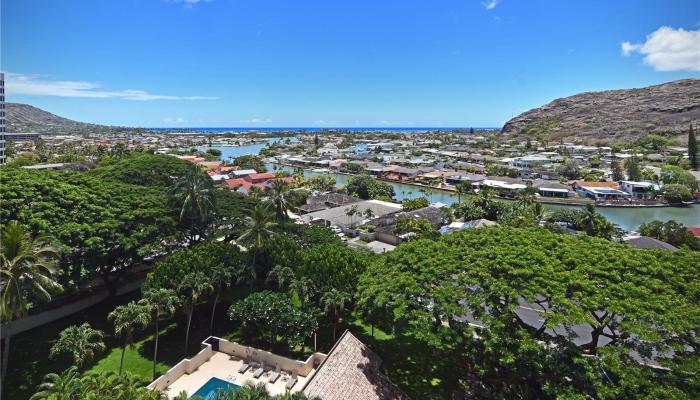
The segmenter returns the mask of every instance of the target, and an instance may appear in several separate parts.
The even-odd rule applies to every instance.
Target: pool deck
[[[241,359],[222,352],[215,352],[211,357],[192,373],[183,375],[171,384],[164,390],[171,399],[176,397],[182,391],[186,391],[190,397],[211,378],[215,377],[241,386],[250,381],[255,384],[261,382],[265,383],[269,393],[273,396],[285,393],[285,386],[290,377],[289,372],[286,370],[274,384],[268,382],[269,377],[273,371],[274,367],[267,367],[265,373],[258,379],[253,377],[254,372],[257,367],[252,367],[242,374],[237,372],[243,363]],[[298,380],[291,392],[298,392],[314,374],[316,371],[315,369],[307,376],[297,376]]]

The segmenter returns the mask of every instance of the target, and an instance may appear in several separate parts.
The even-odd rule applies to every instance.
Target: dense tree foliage
[[[98,374],[90,374],[82,376],[78,373],[77,369],[73,367],[59,374],[53,373],[46,375],[44,380],[30,400],[68,400],[91,399],[134,400],[161,400],[168,397],[157,391],[151,391],[145,387],[147,383],[130,374],[118,374],[111,372],[105,372]]]
[[[346,186],[345,189],[348,194],[364,199],[378,199],[389,200],[395,195],[393,187],[387,183],[375,179],[368,175],[361,174],[351,177]]]
[[[247,255],[241,252],[237,246],[219,242],[204,242],[175,252],[166,258],[156,263],[152,272],[148,274],[143,290],[158,288],[164,288],[176,290],[179,284],[188,273],[195,272],[201,272],[207,276],[211,276],[215,268],[220,265],[238,268],[247,261]]]
[[[411,334],[452,358],[462,367],[466,391],[481,398],[552,398],[560,396],[607,398],[654,398],[654,387],[664,384],[689,397],[698,388],[696,359],[692,354],[698,345],[695,331],[700,322],[697,306],[699,260],[693,253],[640,250],[583,235],[559,235],[540,229],[486,228],[448,235],[437,241],[416,241],[405,244],[371,264],[361,279],[359,289],[360,303],[391,311],[398,326],[403,326]],[[670,368],[664,376],[655,375],[632,358],[630,354]],[[645,385],[646,379],[654,379],[654,385]],[[471,323],[485,327],[476,329]]]
[[[407,199],[402,202],[402,211],[410,211],[426,207],[430,204],[427,198],[423,197],[412,199]]]
[[[691,201],[693,197],[690,191],[686,186],[679,184],[669,184],[663,186],[663,195],[665,199],[669,204],[676,205],[686,202]]]
[[[245,155],[237,157],[233,160],[233,164],[237,166],[241,169],[252,169],[259,173],[263,173],[266,172],[266,168],[265,164],[260,157],[252,155]]]
[[[229,315],[232,319],[242,322],[247,330],[249,329],[268,340],[270,345],[274,347],[280,339],[284,342],[293,346],[300,345],[319,328],[312,312],[300,309],[293,306],[290,298],[284,294],[267,291],[253,293],[244,299],[232,304],[229,310]]]
[[[569,180],[581,178],[582,174],[582,170],[579,163],[576,159],[571,159],[571,158],[564,161],[564,163],[557,167],[557,173],[565,178]]]
[[[169,155],[134,153],[126,157],[118,158],[106,158],[100,163],[100,167],[89,172],[89,174],[104,180],[117,181],[129,184],[144,186],[153,186],[166,187],[170,186],[175,182],[177,178],[184,176],[186,172],[192,165],[191,163]]]
[[[395,222],[394,233],[398,235],[408,234],[407,239],[434,239],[438,238],[440,234],[430,221],[425,218],[413,218],[405,216],[402,216],[397,218]]]
[[[700,251],[700,239],[692,234],[684,225],[672,220],[665,222],[656,220],[645,223],[640,226],[640,233],[643,235],[655,238],[678,247],[686,246],[693,250]]]
[[[132,265],[164,250],[178,242],[177,222],[174,209],[169,206],[169,196],[161,189],[105,180],[90,174],[69,172],[37,171],[18,169],[3,169],[0,173],[1,198],[0,223],[5,224],[12,220],[18,220],[36,233],[49,234],[56,238],[64,251],[61,266],[63,283],[75,286],[82,278],[100,275],[110,286]]]
[[[319,191],[324,192],[330,191],[334,189],[336,182],[335,178],[331,176],[327,175],[321,175],[315,176],[309,178],[305,181],[305,185],[311,189]]]
[[[693,175],[688,171],[680,167],[672,165],[663,165],[661,168],[661,173],[659,179],[665,184],[679,184],[683,185],[692,190],[697,189],[698,187],[698,183]]]

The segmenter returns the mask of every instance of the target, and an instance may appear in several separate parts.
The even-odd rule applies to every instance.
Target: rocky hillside
[[[700,123],[700,79],[685,79],[645,88],[589,92],[555,100],[541,107],[530,110],[508,121],[501,130],[505,134],[539,137],[546,140],[558,140],[581,141],[586,143],[607,142],[631,142],[646,134],[655,133],[671,136],[686,135],[690,122]],[[679,143],[686,140],[684,136],[678,136]]]
[[[9,132],[33,132],[57,134],[99,134],[122,133],[135,131],[138,129],[122,127],[92,124],[79,122],[64,118],[40,109],[27,104],[11,103],[6,103],[6,130]]]

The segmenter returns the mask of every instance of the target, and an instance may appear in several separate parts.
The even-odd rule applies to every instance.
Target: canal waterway
[[[598,207],[597,211],[622,229],[630,231],[637,230],[642,223],[657,220],[663,221],[674,220],[687,226],[700,227],[700,204],[687,207],[622,208],[604,207]],[[422,188],[411,185],[393,182],[386,182],[394,188],[396,199],[400,201],[420,197],[428,197],[432,203],[438,202],[448,205],[458,202],[458,196],[454,192],[433,189],[427,193],[420,192]],[[243,155],[257,155],[261,149],[265,147],[265,143],[246,146],[233,147],[225,146],[212,146],[222,151],[222,160],[229,161],[233,158]],[[336,179],[337,185],[341,186],[346,184],[351,176],[337,173],[314,172],[311,170],[304,170],[304,176],[309,177],[319,175],[329,175]],[[292,167],[271,164],[267,164],[268,172],[281,171],[294,172]],[[569,208],[575,206],[544,204],[545,209]],[[279,138],[272,138],[271,141],[284,140]]]

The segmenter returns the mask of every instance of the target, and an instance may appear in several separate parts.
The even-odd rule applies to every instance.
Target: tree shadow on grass
[[[382,369],[385,375],[396,385],[412,398],[417,399],[449,399],[453,390],[458,387],[458,366],[451,360],[443,355],[437,354],[428,346],[412,337],[400,334],[392,335],[375,328],[375,337],[370,336],[369,327],[356,320],[350,328],[353,334],[383,359]]]

